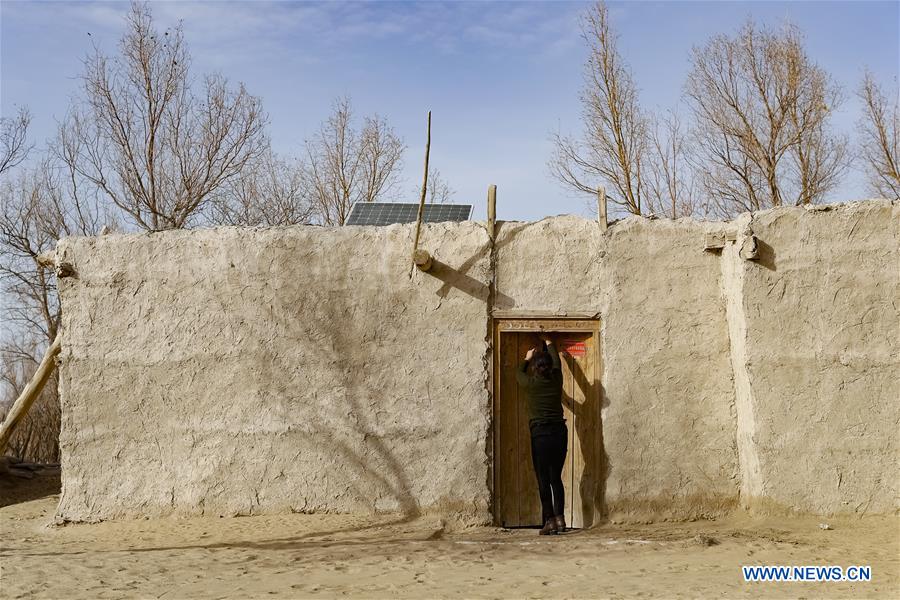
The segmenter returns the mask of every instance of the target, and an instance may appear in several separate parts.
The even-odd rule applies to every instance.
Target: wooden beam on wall
[[[433,265],[433,258],[427,250],[419,249],[414,252],[413,261],[416,267],[422,271],[428,272]]]
[[[488,231],[490,238],[493,239],[495,235],[496,213],[496,200],[497,186],[493,184],[489,186],[487,203]]]

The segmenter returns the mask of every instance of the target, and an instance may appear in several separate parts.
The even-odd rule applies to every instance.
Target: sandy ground
[[[58,476],[51,473],[28,481],[0,478],[0,598],[294,598],[327,597],[394,598],[596,598],[607,597],[900,598],[900,518],[830,519],[831,531],[818,528],[821,519],[756,519],[738,516],[722,521],[629,526],[609,524],[593,530],[540,538],[534,530],[473,529],[448,533],[439,520],[423,517],[408,520],[395,516],[288,515],[220,519],[212,518],[144,520],[58,527],[50,525],[58,497]],[[873,580],[867,583],[744,583],[739,567],[746,565],[871,565]]]

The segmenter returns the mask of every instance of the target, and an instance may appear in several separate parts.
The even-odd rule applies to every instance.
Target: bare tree
[[[30,111],[23,107],[17,111],[16,116],[12,118],[0,117],[0,175],[17,166],[26,159],[32,147],[27,141],[27,131],[31,121]]]
[[[363,126],[360,136],[360,148],[363,165],[364,185],[362,189],[362,199],[367,202],[374,202],[393,193],[394,189],[398,182],[400,168],[402,164],[402,154],[406,147],[384,118],[377,115],[370,117],[365,117]]]
[[[0,400],[12,401],[36,369],[43,351],[57,335],[60,317],[60,309],[53,270],[38,263],[38,256],[54,249],[57,239],[70,235],[96,235],[104,225],[112,223],[94,197],[82,197],[78,176],[65,165],[46,159],[33,168],[19,173],[14,179],[3,182],[0,198],[0,291],[10,302],[3,315],[0,349],[4,365],[0,373]],[[10,450],[21,457],[41,461],[58,461],[59,409],[55,385],[48,385],[23,422],[18,426],[10,443]]]
[[[693,53],[693,66],[685,89],[696,118],[695,131],[700,160],[704,166],[703,184],[718,213],[724,216],[785,204],[803,204],[821,201],[847,167],[845,139],[830,132],[829,117],[842,101],[842,93],[825,71],[810,60],[805,53],[802,36],[796,27],[786,25],[779,32],[760,29],[748,21],[734,37],[719,35]]]
[[[617,37],[610,27],[607,6],[602,2],[596,2],[582,18],[582,36],[589,46],[590,54],[585,68],[584,81],[581,97],[584,132],[581,139],[555,134],[554,139],[556,150],[549,164],[552,175],[569,188],[588,194],[593,198],[599,186],[606,186],[609,200],[629,213],[641,214],[646,205],[646,194],[643,165],[648,144],[648,120],[639,106],[638,91],[630,71],[617,50]]]
[[[864,115],[860,122],[861,140],[861,153],[863,157],[871,191],[881,197],[900,200],[900,90],[892,93],[893,102],[889,100],[868,69],[864,75],[858,94],[863,103]]]
[[[434,204],[441,204],[450,202],[456,192],[443,177],[438,169],[432,166],[429,170],[427,181],[426,202]],[[418,196],[421,192],[421,186],[416,186],[411,189],[414,196]]]
[[[82,102],[70,113],[61,138],[65,154],[72,162],[73,170],[97,187],[141,229],[156,230],[187,227],[198,215],[216,190],[242,173],[246,166],[259,158],[267,146],[264,130],[267,120],[258,98],[251,96],[241,84],[233,90],[222,75],[204,77],[199,95],[195,94],[189,73],[190,59],[181,26],[161,32],[155,30],[149,5],[135,2],[126,20],[126,31],[120,43],[120,56],[112,59],[96,48],[85,62]]]
[[[5,316],[8,325],[16,322],[23,329],[48,342],[55,337],[58,326],[59,307],[56,298],[55,282],[50,271],[38,263],[38,255],[53,249],[58,238],[56,229],[57,219],[51,214],[47,176],[41,169],[21,173],[13,181],[3,183],[3,192],[0,196],[0,248],[3,252],[0,261],[0,281],[5,292],[15,299]]]
[[[645,177],[647,192],[647,208],[656,215],[675,219],[679,217],[697,214],[698,210],[692,168],[689,162],[689,139],[685,132],[681,119],[677,113],[672,111],[662,118],[654,118],[650,130],[648,160]]]
[[[244,174],[227,182],[215,195],[210,205],[209,216],[210,223],[241,226],[268,226],[308,224],[313,216],[313,209],[304,178],[304,167],[299,161],[293,162],[278,157],[270,149],[258,163],[246,169]]]
[[[0,198],[0,279],[4,292],[16,299],[5,316],[6,325],[16,324],[47,344],[56,337],[59,319],[59,307],[52,270],[40,264],[37,258],[42,254],[52,251],[60,238],[75,235],[89,236],[98,234],[103,227],[116,228],[117,224],[103,208],[98,199],[92,196],[84,197],[76,175],[68,166],[45,159],[34,168],[20,173],[15,179],[3,182]]]
[[[335,102],[331,116],[323,123],[314,137],[306,142],[307,162],[305,179],[319,220],[326,225],[342,225],[348,216],[351,206],[356,202],[372,202],[389,198],[397,186],[402,157],[405,146],[384,118],[378,116],[366,117],[360,131],[354,128],[351,102],[347,97]]]

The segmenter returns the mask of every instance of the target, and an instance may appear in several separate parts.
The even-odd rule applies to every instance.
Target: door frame
[[[598,406],[602,406],[602,387],[599,382],[602,380],[601,339],[600,335],[601,321],[599,314],[570,316],[562,315],[543,315],[534,313],[510,314],[505,312],[501,315],[494,314],[491,321],[492,353],[490,381],[491,391],[491,477],[491,512],[493,525],[499,526],[496,496],[498,485],[498,475],[496,451],[498,446],[499,427],[496,426],[500,379],[497,375],[500,367],[502,333],[527,332],[591,333],[595,344],[594,384],[598,398]]]

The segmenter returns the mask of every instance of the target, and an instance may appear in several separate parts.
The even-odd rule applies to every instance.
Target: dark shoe
[[[550,518],[552,519],[548,519],[542,529],[540,530],[539,535],[556,535],[558,532],[555,518]]]
[[[565,532],[567,528],[565,520],[564,515],[559,515],[554,518],[557,529],[559,533]]]

